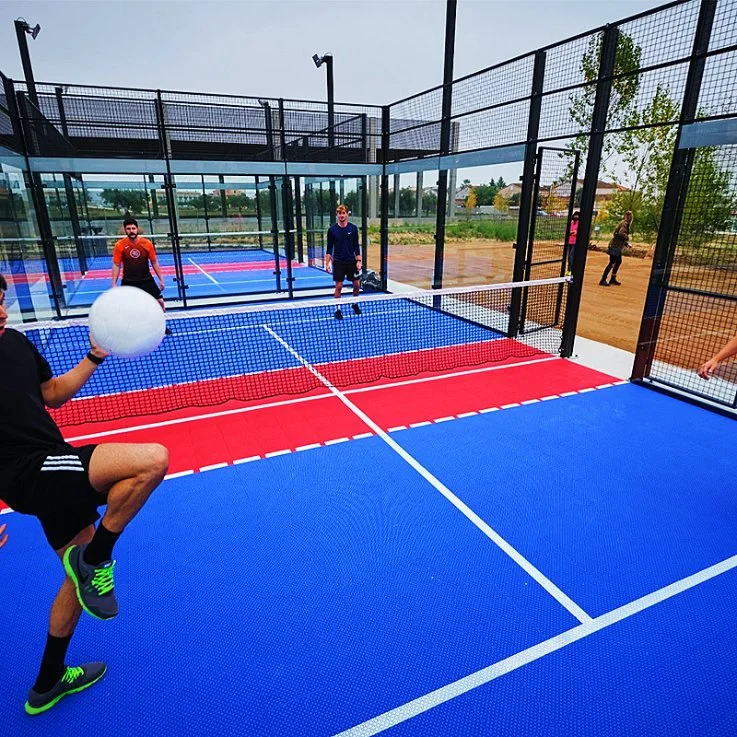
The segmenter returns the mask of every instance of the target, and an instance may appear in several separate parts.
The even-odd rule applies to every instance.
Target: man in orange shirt
[[[162,294],[165,286],[163,274],[159,265],[153,243],[145,237],[139,236],[137,220],[129,216],[123,221],[126,237],[121,239],[115,244],[113,254],[112,281],[112,287],[116,287],[121,268],[123,272],[122,285],[136,287],[155,297],[165,312],[165,304]],[[158,287],[149,269],[149,261],[159,279]],[[167,327],[166,334],[171,336],[171,331]]]

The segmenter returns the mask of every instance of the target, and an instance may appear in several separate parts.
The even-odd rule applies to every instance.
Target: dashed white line
[[[283,449],[264,454],[264,458],[270,458],[288,454],[292,453],[291,449]]]
[[[295,449],[297,452],[315,449],[321,447],[321,443],[313,443],[306,445],[300,446]]]
[[[366,433],[361,433],[353,436],[352,438],[353,440],[357,440],[366,438],[373,437],[373,433],[369,432],[364,432]]]
[[[488,407],[490,408],[486,408],[479,410],[479,414],[484,414],[499,411],[500,407]]]
[[[166,481],[167,480],[177,478],[194,474],[194,470],[190,469],[191,470],[187,470],[170,474],[168,474],[164,477]]]
[[[398,431],[405,430],[408,428],[404,425],[399,425],[401,426],[397,426],[389,428],[388,428],[387,432],[392,433]]]
[[[529,405],[537,403],[541,402],[540,401],[539,399],[531,399],[527,400],[523,400],[520,405]]]
[[[437,424],[438,423],[446,422],[452,420],[456,418],[453,416],[447,416],[439,418],[438,418],[431,421]]]
[[[261,460],[261,455],[254,455],[247,457],[238,459],[233,461],[233,465],[238,465],[252,462],[257,460]]]
[[[336,439],[325,441],[324,445],[326,446],[330,446],[346,442],[349,442],[350,438],[346,437],[342,437]]]
[[[559,397],[559,395],[547,395],[549,396],[542,397],[540,401],[548,401],[556,399],[560,398]]]
[[[428,421],[422,421],[420,422],[412,423],[408,426],[411,428],[415,428],[428,426],[432,424],[432,422]]]
[[[521,405],[518,403],[510,403],[508,404],[502,405],[501,408],[502,410],[507,409],[518,407]]]
[[[227,462],[223,462],[204,466],[199,468],[199,472],[204,472],[218,469],[226,467],[229,465]]]
[[[466,412],[458,414],[457,417],[459,419],[468,417],[475,416],[478,414],[476,411],[468,411],[470,412]]]
[[[576,391],[571,391],[567,392],[564,392],[559,395],[561,398],[565,397],[574,396],[579,393]]]

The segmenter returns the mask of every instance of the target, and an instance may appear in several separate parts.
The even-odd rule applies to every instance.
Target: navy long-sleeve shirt
[[[360,254],[358,231],[357,227],[351,223],[347,223],[346,227],[342,227],[336,223],[328,228],[327,237],[327,254],[331,255],[334,261],[353,262]]]

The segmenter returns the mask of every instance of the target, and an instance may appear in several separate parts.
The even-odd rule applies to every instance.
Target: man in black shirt
[[[24,334],[5,327],[8,316],[4,303],[7,283],[0,274],[0,404],[3,416],[0,422],[0,499],[17,512],[37,516],[49,543],[63,563],[67,576],[52,605],[47,641],[38,676],[24,707],[28,714],[38,714],[51,708],[63,697],[89,687],[103,676],[107,666],[98,662],[70,668],[65,665],[66,652],[82,609],[100,620],[115,617],[119,609],[114,593],[112,548],[125,527],[132,520],[164,477],[168,466],[168,451],[158,444],[127,444],[111,443],[74,447],[64,441],[62,434],[44,406],[57,408],[75,395],[105,359],[105,353],[94,345],[76,367],[55,378],[47,362]],[[97,508],[107,504],[103,519],[95,530],[94,524],[100,517]]]
[[[340,204],[336,211],[338,222],[330,226],[327,233],[327,245],[326,266],[328,273],[332,269],[335,286],[334,297],[340,299],[344,280],[349,277],[353,283],[353,294],[354,298],[358,296],[360,287],[360,275],[362,264],[357,227],[348,221],[348,211],[344,204]],[[335,318],[339,320],[344,319],[339,304],[335,312]],[[354,303],[352,307],[355,314],[362,314],[358,304]]]

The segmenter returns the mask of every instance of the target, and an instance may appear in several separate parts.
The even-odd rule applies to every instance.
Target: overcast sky
[[[325,72],[314,68],[311,55],[331,50],[335,59],[335,96],[338,101],[386,104],[442,82],[445,15],[445,0],[168,0],[98,0],[83,2],[75,0],[0,0],[0,70],[14,79],[23,79],[12,20],[20,16],[43,27],[36,41],[29,39],[36,81],[138,87],[307,99],[325,99]],[[652,0],[458,0],[454,77],[461,76],[597,26],[664,4]]]

